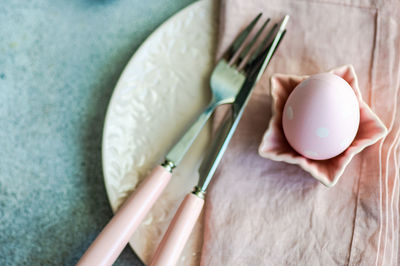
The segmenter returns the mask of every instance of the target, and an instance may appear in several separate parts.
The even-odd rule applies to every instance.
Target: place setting
[[[349,264],[364,253],[355,247],[362,244],[353,235],[362,233],[362,225],[372,213],[362,215],[357,209],[363,201],[377,204],[362,192],[370,190],[370,184],[376,182],[370,173],[393,176],[397,182],[398,175],[390,167],[382,168],[383,158],[393,152],[385,148],[387,136],[391,134],[395,123],[387,124],[389,114],[370,96],[380,92],[372,86],[378,77],[371,83],[370,74],[376,67],[369,58],[356,53],[360,47],[365,47],[375,59],[375,47],[367,44],[376,28],[371,15],[355,5],[347,22],[343,18],[349,11],[339,3],[270,1],[270,5],[255,0],[245,3],[234,0],[225,0],[218,4],[209,0],[204,0],[192,4],[169,19],[150,35],[133,56],[122,73],[112,95],[105,120],[102,147],[103,170],[107,193],[114,215],[79,260],[78,265],[112,265],[128,243],[146,265],[253,265],[276,264],[332,264],[331,257],[339,264]],[[366,28],[365,35],[345,45],[342,41],[330,42],[352,36],[359,26]],[[373,242],[371,247],[378,261],[383,248]],[[329,21],[322,14],[340,14]],[[364,256],[359,261],[371,261],[370,256]],[[398,142],[396,136],[389,145]],[[342,241],[337,238],[342,233]]]

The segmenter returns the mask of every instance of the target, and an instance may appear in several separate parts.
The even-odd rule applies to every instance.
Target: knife
[[[286,31],[286,25],[289,19],[287,14],[280,23],[279,29],[272,42],[259,57],[253,59],[254,63],[250,67],[252,68],[250,74],[245,81],[234,102],[231,106],[230,111],[225,117],[218,129],[212,144],[208,152],[199,169],[200,178],[198,184],[191,193],[187,194],[177,211],[160,243],[149,266],[171,266],[175,265],[190,235],[203,207],[205,194],[214,174],[235,131],[243,114],[245,108],[249,100],[252,91],[264,72]]]

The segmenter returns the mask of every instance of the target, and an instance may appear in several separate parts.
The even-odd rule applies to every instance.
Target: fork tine
[[[240,65],[239,70],[244,67],[245,69],[250,68],[250,69],[260,61],[264,61],[265,56],[267,56],[268,52],[276,39],[278,38],[278,41],[273,49],[272,54],[268,57],[272,57],[280,43],[281,38],[282,39],[286,32],[285,28],[289,18],[287,14],[282,20],[280,24],[277,23],[273,26],[264,39],[261,44],[259,44],[255,52],[252,52],[252,55],[247,57],[250,58],[244,65],[243,61]],[[279,24],[279,29],[277,32],[276,30],[278,27]]]
[[[264,23],[262,26],[253,37],[251,41],[242,49],[238,58],[240,60],[235,64],[239,65],[238,69],[242,69],[241,68],[245,63],[245,61],[247,61],[246,57],[249,53],[254,47],[254,45],[263,31],[265,27],[266,27],[270,20],[270,18],[268,18]]]
[[[272,42],[271,42],[254,58],[247,63],[246,67],[252,68],[252,66],[254,66],[258,64],[265,59],[267,53],[270,48],[271,48]],[[278,47],[285,34],[286,34],[286,30],[284,30],[278,42],[277,43],[276,47]],[[271,55],[271,57],[274,55],[277,49],[274,49]]]
[[[273,40],[272,38],[275,32],[278,27],[278,25],[279,24],[275,23],[264,39],[259,45],[252,55],[248,61],[248,64],[252,64],[257,57],[261,54],[265,52],[265,51],[271,44]]]
[[[276,51],[281,41],[286,33],[286,25],[289,19],[289,15],[286,15],[281,22],[279,26],[279,28],[272,41],[265,49],[265,50],[258,55],[252,64],[247,64],[246,67],[248,67],[248,72],[253,72],[254,69],[257,76],[256,79],[257,81],[261,76],[269,62],[272,57]],[[251,73],[247,73],[250,74],[251,76]]]
[[[238,50],[242,45],[247,37],[250,33],[262,15],[262,13],[259,13],[249,24],[239,35],[227,50],[227,57],[229,58],[233,56]]]

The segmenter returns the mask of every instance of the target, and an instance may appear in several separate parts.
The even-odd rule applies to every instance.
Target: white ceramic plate
[[[106,116],[102,146],[103,168],[106,188],[111,207],[115,212],[127,196],[155,165],[160,163],[168,149],[207,103],[210,95],[208,84],[209,77],[213,64],[214,49],[216,41],[216,21],[213,0],[204,0],[191,5],[171,18],[157,29],[142,45],[129,62],[116,85]],[[178,168],[174,171],[172,180],[143,223],[130,240],[130,245],[144,262],[148,263],[184,195],[190,191],[197,182],[198,177],[197,170],[205,145],[208,140],[209,131],[205,128]],[[198,265],[202,240],[202,219],[201,217],[179,261],[179,265]]]

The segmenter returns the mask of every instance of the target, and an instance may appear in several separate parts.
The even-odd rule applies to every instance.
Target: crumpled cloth
[[[276,21],[287,13],[291,16],[285,37],[252,96],[237,130],[225,154],[209,189],[206,201],[204,238],[201,261],[203,265],[399,265],[399,171],[400,107],[400,2],[394,0],[220,0],[220,32],[217,58],[226,49],[238,33],[260,12]],[[271,116],[271,98],[269,92],[269,79],[272,73],[303,74],[313,74],[347,63],[354,65],[363,97],[389,130],[385,138],[354,157],[337,184],[332,188],[325,187],[298,166],[273,161],[259,157],[258,148]]]

